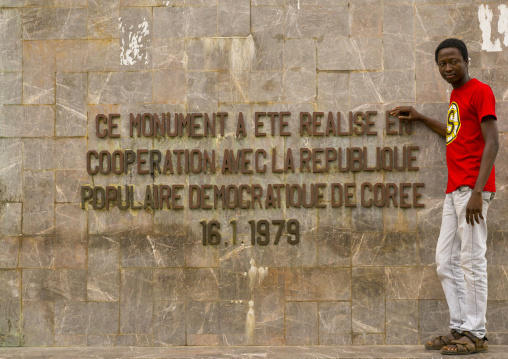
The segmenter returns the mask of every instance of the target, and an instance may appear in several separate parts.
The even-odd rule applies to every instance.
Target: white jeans
[[[444,202],[441,228],[436,250],[436,256],[437,272],[442,284],[449,308],[450,316],[450,328],[460,332],[467,331],[479,338],[483,338],[486,334],[487,284],[487,261],[485,257],[486,250],[487,230],[486,222],[488,206],[495,193],[483,192],[483,206],[482,213],[485,220],[480,220],[480,224],[475,222],[474,226],[466,223],[466,207],[473,190],[466,186],[462,186],[455,191],[447,194]]]

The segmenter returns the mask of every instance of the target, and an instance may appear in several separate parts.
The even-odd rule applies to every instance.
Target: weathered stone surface
[[[204,301],[202,302],[189,302],[187,305],[187,320],[186,325],[187,341],[187,345],[218,345],[220,341],[219,332],[219,303],[215,302]]]
[[[507,321],[507,302],[503,300],[489,300],[487,304],[488,308],[487,314],[488,328],[489,332],[508,332]],[[490,344],[490,337],[489,342]]]
[[[352,250],[352,261],[353,265],[409,265],[414,264],[417,259],[417,248],[414,234],[391,232],[393,233],[366,233],[358,234],[353,237]]]
[[[435,220],[442,217],[443,200],[425,200],[426,207],[419,210],[417,214],[418,218],[417,222],[418,224],[419,257],[421,265],[435,264],[435,250],[441,227],[441,220]]]
[[[19,268],[52,268],[54,265],[54,241],[53,237],[44,237],[25,237],[20,239],[20,251]]]
[[[350,285],[351,277],[351,273],[349,268],[312,268],[308,269],[296,269],[287,274],[286,291],[286,300],[349,300],[351,297],[351,289]]]
[[[387,299],[445,299],[441,285],[435,285],[440,283],[435,266],[429,266],[427,267],[386,267],[386,293]]]
[[[20,293],[21,275],[20,271],[14,270],[4,270],[0,272],[0,346],[19,346],[20,342],[21,316],[21,298]]]
[[[130,234],[136,232],[150,233],[152,229],[152,217],[149,212],[141,211],[135,215],[133,213],[125,211],[121,211],[116,207],[115,207],[108,212],[100,211],[92,211],[88,213],[89,217],[89,234],[117,235],[124,234]]]
[[[383,46],[381,38],[326,38],[317,44],[318,54],[317,52],[318,63],[319,70],[376,70],[382,68],[382,46]]]
[[[139,7],[127,8],[129,7],[120,9],[120,16],[118,20],[118,27],[120,31],[120,63],[124,69],[129,71],[147,69],[151,69],[152,54],[152,9],[147,7]]]
[[[186,57],[184,40],[179,38],[170,38],[160,39],[154,38],[152,44],[152,53],[153,57],[152,64],[154,69],[179,68],[184,68],[187,63],[187,57]]]
[[[434,51],[441,41],[446,38],[443,37],[435,39],[422,41],[416,41],[415,56],[416,95],[417,102],[447,102],[451,93],[452,88],[440,76],[435,60]],[[416,23],[420,22],[416,19]]]
[[[304,5],[299,7],[292,5],[285,8],[284,35],[288,38],[319,37],[323,36],[328,37],[347,37],[349,34],[349,20],[348,7],[344,5],[332,6],[322,6]]]
[[[20,139],[16,139],[0,138],[0,161],[3,165],[4,170],[0,170],[0,200],[5,201],[20,201],[22,197],[22,154],[23,144]],[[6,114],[0,110],[0,123],[3,122]],[[9,205],[9,212],[12,216],[16,206],[12,205]],[[4,234],[5,229],[0,229],[0,233]],[[1,125],[0,126],[0,131],[4,132]],[[5,216],[6,212],[2,215]],[[12,226],[12,222],[9,226]]]
[[[182,267],[184,264],[184,248],[185,240],[184,236],[167,236],[163,237],[155,236],[129,236],[121,239],[121,265],[123,268],[134,267]]]
[[[250,17],[251,13],[250,2],[249,0],[220,0],[218,3],[218,36],[248,36],[250,33]]]
[[[352,344],[355,345],[383,345],[385,341],[385,336],[382,334],[381,334],[356,333],[352,335]]]
[[[61,170],[55,171],[56,191],[55,193],[56,197],[56,202],[81,202],[80,189],[80,185],[91,184],[91,178],[83,168],[78,170]]]
[[[181,301],[177,301],[173,302],[169,301],[163,301],[161,302],[154,302],[154,318],[153,329],[154,345],[159,346],[186,345],[185,331],[186,325],[185,302]]]
[[[0,91],[0,103],[5,104],[21,104],[22,100],[22,72],[14,72],[8,73],[2,72],[0,75],[0,80],[3,85]]]
[[[18,71],[22,70],[22,53],[23,49],[22,45],[21,26],[21,11],[17,9],[7,9],[3,8],[0,12],[0,36],[2,47],[0,50],[0,71]]]
[[[283,37],[284,28],[283,11],[283,7],[253,7],[251,10],[251,32],[254,40],[255,48],[255,57],[253,67],[254,70],[282,70],[283,64],[283,50],[284,46]]]
[[[117,335],[115,339],[115,346],[132,346],[145,347],[152,346],[151,335],[143,334],[129,334],[127,335]]]
[[[86,347],[86,335],[62,335],[56,334],[54,340],[54,342],[55,346],[60,347]]]
[[[88,4],[87,31],[89,38],[118,38],[120,34],[119,28],[116,21],[120,15],[119,0],[89,0]]]
[[[253,328],[255,324],[255,318],[251,317],[253,305],[252,302],[234,301],[236,302],[219,302],[219,323],[220,345],[232,346],[233,345],[243,345],[253,343],[253,338],[249,329]]]
[[[167,300],[217,300],[219,291],[219,281],[217,269],[212,268],[200,269],[167,268],[169,269],[158,269],[154,271],[154,299],[158,301]]]
[[[86,103],[87,73],[57,73],[56,78],[56,111],[55,134],[58,136],[84,136],[87,134],[86,127]]]
[[[153,303],[152,303],[154,296],[152,293],[153,285],[153,277],[152,270],[148,269],[126,269],[121,271],[120,313],[120,332],[126,334],[147,334],[151,332],[152,327]]]
[[[120,62],[120,45],[117,39],[106,39],[102,40],[68,40],[56,42],[55,46],[56,72],[78,72],[101,71],[115,71],[126,69]]]
[[[389,71],[391,72],[353,73],[350,74],[350,95],[355,104],[376,103],[392,102],[397,101],[401,102],[408,101],[414,101],[415,96],[414,87],[415,80],[413,71]]]
[[[508,230],[508,222],[504,220],[504,214],[508,209],[508,199],[498,199],[492,201],[489,206],[487,221],[488,229],[498,231],[503,231],[503,232]]]
[[[508,249],[508,234],[505,232],[493,231],[488,233],[487,240],[487,250],[486,255],[487,261],[489,265],[502,265],[506,263],[505,260]]]
[[[416,300],[388,300],[386,303],[386,344],[391,345],[398,345],[402,344],[409,345],[418,345],[418,304]]]
[[[419,306],[419,318],[420,342],[425,342],[438,335],[443,332],[443,328],[448,328],[449,324],[449,313],[447,304],[445,300],[421,300],[418,302]]]
[[[21,203],[2,203],[0,206],[0,235],[5,236],[13,236],[21,234]]]
[[[54,51],[55,43],[51,41],[23,41],[23,104],[55,104],[55,62]]]
[[[353,332],[368,333],[385,332],[385,281],[383,268],[375,267],[354,267],[352,270],[352,324]],[[353,345],[355,342],[355,338],[353,338]]]
[[[353,3],[349,6],[350,20],[349,18],[351,37],[377,37],[381,36],[383,27],[383,21],[385,12],[383,12],[382,1],[376,0],[360,0]]]
[[[86,334],[100,335],[105,334],[114,334],[118,333],[119,327],[118,317],[119,313],[119,303],[89,302],[57,302],[55,305],[55,335]]]
[[[116,335],[89,335],[86,337],[88,347],[103,347],[114,346],[115,344],[116,339]]]
[[[17,268],[18,264],[19,242],[20,240],[16,237],[0,236],[0,267],[5,269],[10,268]]]
[[[249,94],[250,101],[257,102],[280,102],[283,94],[283,73],[279,71],[256,71],[251,73],[250,96]]]
[[[54,342],[54,303],[45,301],[39,302],[23,302],[23,323],[22,329],[23,337],[22,339],[25,346],[52,346]]]
[[[215,72],[187,72],[187,92],[186,90],[187,105],[192,112],[207,112],[216,111],[218,99],[218,74]]]
[[[22,285],[23,297],[23,301],[63,301],[67,300],[82,301],[86,300],[86,269],[23,269],[23,281]]]
[[[89,73],[88,82],[88,103],[95,104],[112,104],[136,102],[151,102],[152,98],[152,76],[150,72],[115,72],[99,73]]]
[[[23,208],[23,234],[48,234],[54,232],[54,198],[55,196],[54,175],[52,171],[24,171],[24,186],[23,186],[25,197]],[[42,192],[46,194],[41,198],[38,194]]]
[[[87,34],[87,26],[86,22],[87,16],[87,9],[79,8],[25,8],[22,15],[23,39],[28,40],[70,39],[77,39],[86,38]]]
[[[153,11],[153,18],[154,38],[187,37],[196,37],[217,36],[217,6],[204,6],[202,7],[156,7]]]
[[[284,73],[284,88],[286,99],[285,101],[299,103],[314,102],[316,97],[316,84],[317,78],[315,70],[308,71],[304,70],[286,70]]]
[[[153,87],[153,103],[184,103],[186,98],[185,97],[186,76],[184,69],[169,69],[167,70],[159,70],[154,72]]]
[[[500,299],[504,300],[508,299],[508,277],[507,273],[506,266],[502,265],[492,265],[488,267],[488,279],[489,277],[488,286],[488,299]]]
[[[344,345],[351,344],[351,338],[349,333],[351,333],[351,304],[348,302],[318,302],[319,328],[319,345]]]
[[[87,284],[87,296],[88,300],[99,301],[117,301],[120,296],[120,274],[119,269],[120,247],[119,240],[111,237],[103,236],[90,236],[88,247],[88,261]]]
[[[0,109],[0,130],[3,137],[37,137],[52,136],[54,129],[54,122],[55,114],[52,106],[3,106]]]
[[[57,204],[55,210],[55,221],[56,225],[55,236],[55,268],[86,268],[87,256],[87,218],[86,214],[77,203],[69,203],[67,204]]]
[[[329,226],[320,226],[317,233],[318,251],[318,264],[321,266],[341,266],[348,267],[351,265],[352,247],[356,235],[338,228]]]
[[[385,69],[413,69],[415,58],[414,52],[415,48],[414,31],[414,7],[410,5],[399,5],[395,6],[383,6],[383,52],[384,60],[383,64]]]
[[[287,302],[286,305],[285,315],[286,319],[286,326],[285,337],[286,345],[318,345],[318,312],[317,307],[318,303],[314,302]]]

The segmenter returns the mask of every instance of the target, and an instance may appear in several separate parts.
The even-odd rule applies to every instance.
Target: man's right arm
[[[400,106],[395,108],[391,110],[390,114],[399,118],[399,120],[412,121],[419,121],[425,124],[431,129],[442,137],[446,139],[447,128],[446,124],[440,122],[419,113],[413,107],[409,106]]]

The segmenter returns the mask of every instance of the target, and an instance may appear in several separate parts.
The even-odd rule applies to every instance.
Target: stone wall
[[[442,39],[452,36],[464,39],[470,49],[471,75],[489,84],[496,95],[502,146],[497,161],[497,199],[492,203],[488,218],[489,304],[487,315],[490,343],[508,344],[508,283],[506,258],[508,254],[507,117],[508,39],[506,6],[497,1],[481,4],[476,1],[390,0],[6,0],[0,0],[0,341],[0,346],[330,345],[385,344],[417,344],[447,328],[448,310],[435,270],[434,257],[447,176],[444,141],[418,123],[412,135],[387,135],[385,110],[406,103],[444,122],[451,89],[440,77],[434,62],[434,49]],[[306,184],[357,183],[353,199],[360,203],[360,183],[424,183],[420,208],[346,206],[319,208],[234,209],[132,210],[81,208],[80,186],[136,185],[136,195],[142,195],[147,184],[177,184]],[[225,149],[278,149],[280,164],[286,148],[365,147],[372,151],[384,146],[417,146],[417,171],[331,171],[324,173],[205,174],[141,175],[135,169],[124,175],[88,175],[86,168],[87,150],[151,149],[214,149],[221,155]],[[202,113],[229,112],[224,136],[201,138],[129,137],[129,113]],[[375,111],[376,136],[299,137],[299,112],[340,111],[346,119],[348,111]],[[298,219],[302,231],[299,244],[288,244],[284,234],[279,245],[251,245],[248,220]],[[291,111],[291,136],[255,137],[253,125],[255,112]],[[99,138],[96,134],[96,115],[119,113],[119,138]],[[219,220],[224,240],[218,245],[203,245],[200,221]],[[243,113],[248,135],[236,138],[236,115]],[[238,222],[237,244],[232,244],[229,223],[233,218]]]

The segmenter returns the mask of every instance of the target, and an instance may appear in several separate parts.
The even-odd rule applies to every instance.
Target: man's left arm
[[[479,173],[472,195],[467,205],[466,212],[466,222],[474,226],[474,221],[479,223],[479,218],[484,219],[482,212],[483,204],[483,198],[482,193],[484,188],[491,173],[499,147],[499,132],[496,118],[492,115],[489,115],[482,118],[481,129],[485,144],[484,150],[482,155]]]

